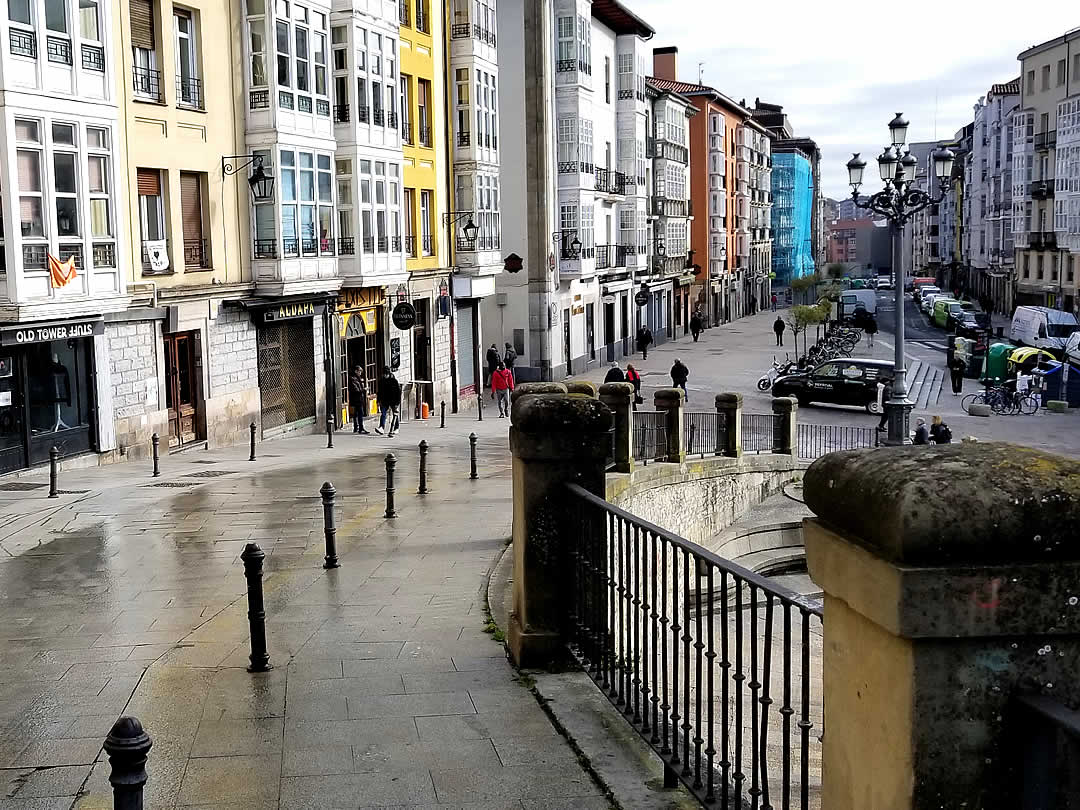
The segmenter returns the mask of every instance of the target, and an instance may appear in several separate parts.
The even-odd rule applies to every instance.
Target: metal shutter
[[[130,27],[132,46],[151,50],[155,48],[153,0],[129,0],[130,20]]]
[[[472,304],[457,305],[456,311],[455,330],[457,349],[458,381],[460,393],[467,394],[475,391],[475,359],[476,349],[474,340],[475,318],[475,310]]]
[[[201,184],[199,174],[182,172],[180,176],[181,203],[183,230],[183,235],[185,242],[201,242],[202,238]]]
[[[160,187],[160,171],[153,169],[147,169],[139,168],[137,171],[137,180],[138,194],[141,196],[160,196],[161,192]]]

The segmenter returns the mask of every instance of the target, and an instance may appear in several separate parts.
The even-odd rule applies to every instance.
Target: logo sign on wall
[[[396,305],[392,312],[392,320],[394,324],[398,329],[405,330],[411,329],[415,324],[416,320],[416,311],[412,304],[408,302],[401,302]]]
[[[636,294],[634,300],[639,307],[647,305],[649,301],[649,294],[643,290],[639,290]]]

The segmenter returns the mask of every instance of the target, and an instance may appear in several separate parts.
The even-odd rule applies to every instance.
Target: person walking
[[[612,362],[609,369],[604,378],[604,383],[617,383],[626,381],[625,375],[620,368],[617,362]]]
[[[778,316],[773,325],[773,330],[776,337],[776,345],[782,347],[783,345],[783,336],[786,326],[782,318]]]
[[[492,376],[492,388],[497,397],[499,412],[499,418],[505,418],[509,416],[510,410],[510,393],[514,388],[514,381],[512,373],[501,360]]]
[[[694,342],[698,342],[699,336],[702,330],[702,321],[698,311],[695,311],[689,322],[690,329]]]
[[[653,343],[653,337],[651,332],[646,325],[639,328],[636,338],[637,347],[638,351],[642,353],[642,359],[646,360],[649,346]]]
[[[932,417],[932,423],[929,432],[929,438],[936,444],[947,444],[951,443],[952,436],[951,431],[943,421],[941,415],[936,415]]]
[[[376,400],[380,410],[380,425],[375,429],[378,434],[383,434],[383,428],[387,426],[387,416],[390,415],[388,436],[393,437],[400,426],[400,419],[399,412],[401,401],[401,387],[388,366],[384,366],[378,383]]]
[[[777,309],[777,303],[778,301],[777,296],[774,292],[771,297],[771,302],[772,310],[774,313]]]
[[[758,302],[756,296],[752,296],[751,299],[750,306],[751,314],[757,314],[757,306]]]
[[[487,372],[485,382],[485,386],[490,387],[491,383],[491,379],[501,360],[502,359],[496,344],[494,342],[486,353]],[[495,398],[493,389],[491,395],[492,399]]]
[[[878,382],[878,393],[881,410],[881,416],[877,428],[878,432],[887,430],[888,412],[886,405],[893,395],[893,378],[888,378],[884,383]]]
[[[864,331],[867,337],[867,347],[874,347],[874,337],[878,331],[878,325],[875,318],[872,316],[867,316],[864,328]]]
[[[353,434],[366,434],[370,433],[364,427],[364,418],[366,414],[368,398],[366,377],[362,365],[355,365],[349,379],[349,398],[353,411]]]
[[[674,387],[681,388],[683,391],[685,400],[688,401],[688,394],[686,384],[689,372],[687,367],[682,363],[680,359],[676,358],[670,372],[670,376]]]
[[[952,389],[954,396],[958,396],[962,393],[964,376],[966,369],[966,362],[961,358],[954,354],[953,358],[949,364],[950,376],[951,377]]]
[[[506,368],[510,373],[512,377],[514,373],[514,365],[518,356],[512,345],[508,341],[505,344],[505,350],[503,358],[503,362]]]
[[[916,421],[916,428],[914,432],[913,444],[918,445],[924,445],[929,444],[929,433],[924,418],[918,417]]]
[[[632,364],[627,364],[625,377],[625,381],[633,385],[634,389],[633,410],[637,410],[638,404],[643,404],[643,400],[640,394],[642,381],[640,375]]]

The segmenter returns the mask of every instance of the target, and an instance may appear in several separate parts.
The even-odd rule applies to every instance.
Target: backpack
[[[952,435],[951,431],[947,425],[944,423],[940,426],[938,444],[951,443],[952,439]]]

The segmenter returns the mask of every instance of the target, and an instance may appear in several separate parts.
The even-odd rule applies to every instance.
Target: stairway
[[[944,375],[944,371],[917,359],[911,359],[907,375],[909,399],[915,403],[914,409],[925,411],[938,404],[940,398]]]

